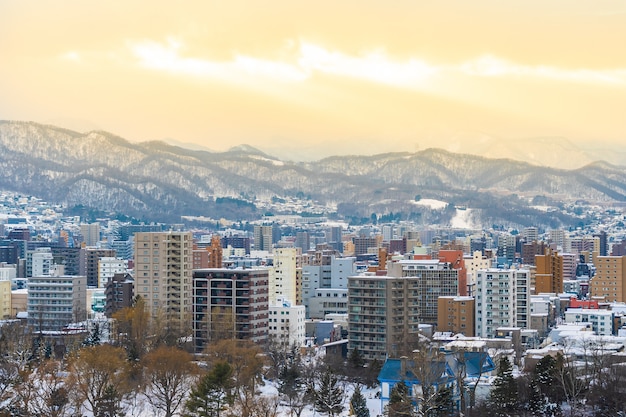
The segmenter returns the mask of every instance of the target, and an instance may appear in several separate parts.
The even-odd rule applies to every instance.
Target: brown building
[[[590,281],[590,295],[595,298],[598,297],[603,297],[605,301],[612,302],[622,302],[626,301],[626,256],[600,256],[595,260],[596,274]]]
[[[110,318],[116,312],[124,308],[131,307],[133,303],[134,293],[134,281],[132,275],[125,273],[119,273],[110,278],[105,288],[105,316]]]
[[[257,343],[264,343],[268,340],[269,312],[269,271],[265,269],[222,269],[196,269],[193,273],[193,318],[192,322],[194,345],[197,352],[201,352],[209,341],[225,338],[247,339]]]
[[[192,251],[193,257],[193,269],[203,269],[209,267],[209,249],[205,247],[198,248],[195,244]]]
[[[208,264],[208,268],[222,268],[223,254],[220,237],[217,235],[213,235],[211,241],[211,246],[206,248],[209,253]]]
[[[536,255],[544,255],[547,247],[544,242],[531,241],[533,242],[523,244],[522,249],[522,260],[523,264],[528,265],[535,265]]]
[[[535,294],[544,293],[563,293],[563,257],[556,252],[549,248],[544,251],[544,255],[536,255],[535,258],[536,271],[535,276]]]
[[[450,332],[456,334],[460,333],[468,337],[474,337],[475,302],[473,297],[459,296],[444,296],[438,298],[438,310],[437,331],[442,332]]]

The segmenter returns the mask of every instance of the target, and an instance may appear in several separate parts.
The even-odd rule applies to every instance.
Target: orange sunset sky
[[[102,128],[134,142],[168,138],[221,151],[243,142],[267,151],[291,150],[302,158],[344,153],[367,154],[390,151],[413,151],[456,138],[485,135],[514,140],[521,137],[550,136],[569,138],[573,143],[594,142],[618,146],[626,143],[626,2],[594,0],[506,1],[370,1],[162,1],[0,1],[0,119],[50,123],[82,131]]]

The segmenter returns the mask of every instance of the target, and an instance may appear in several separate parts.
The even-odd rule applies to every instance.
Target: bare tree
[[[192,357],[189,353],[173,347],[162,346],[148,353],[143,360],[147,394],[147,398],[154,409],[165,413],[165,417],[171,417],[176,414],[183,403],[193,381],[197,370],[192,361]]]
[[[84,348],[74,353],[69,366],[70,374],[69,378],[74,387],[72,393],[77,404],[86,402],[89,410],[97,417],[106,413],[110,415],[115,415],[119,413],[115,408],[119,405],[126,391],[127,371],[126,353],[124,349],[105,344],[97,346]]]

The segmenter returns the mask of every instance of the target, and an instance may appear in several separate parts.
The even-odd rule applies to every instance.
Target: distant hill
[[[573,224],[580,220],[563,209],[547,213],[534,207],[549,204],[563,208],[564,204],[578,200],[601,203],[626,202],[626,168],[598,162],[573,170],[562,170],[506,159],[494,159],[430,149],[414,153],[392,153],[369,156],[335,156],[312,162],[285,162],[251,147],[240,146],[223,153],[187,149],[162,142],[131,143],[124,139],[103,131],[83,133],[30,122],[0,121],[0,188],[31,194],[71,207],[79,205],[148,219],[179,220],[181,215],[198,215],[236,220],[257,218],[261,215],[254,202],[258,200],[269,200],[273,197],[304,196],[335,209],[338,217],[369,218],[372,213],[398,219],[409,219],[427,224],[446,224],[454,214],[454,205],[471,208],[481,224],[540,225],[555,226]],[[446,210],[415,204],[416,197],[434,199],[450,203]]]

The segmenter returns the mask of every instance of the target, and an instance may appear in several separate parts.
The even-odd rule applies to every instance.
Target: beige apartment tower
[[[465,296],[443,296],[438,298],[438,311],[437,332],[450,332],[454,334],[462,334],[468,337],[474,337],[474,327],[475,307],[474,298]]]
[[[609,302],[626,302],[626,256],[598,256],[594,261],[596,268],[596,275],[590,280],[590,294],[594,297],[602,297]]]
[[[192,249],[193,245],[191,232],[169,231],[171,232],[138,232],[135,236],[135,293],[144,298],[146,307],[152,317],[164,317],[169,323],[177,323],[180,329],[184,330],[191,327],[192,271],[193,262],[192,255]]]

